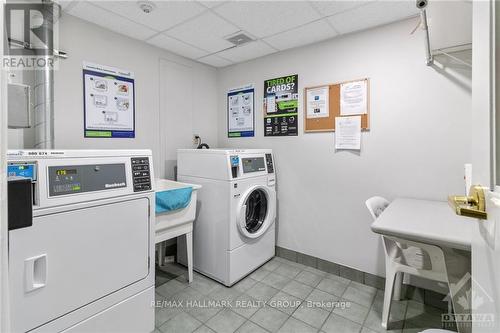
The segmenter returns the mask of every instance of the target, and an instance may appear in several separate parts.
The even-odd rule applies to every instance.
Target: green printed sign
[[[298,74],[271,79],[264,81],[264,122],[265,136],[298,136]]]

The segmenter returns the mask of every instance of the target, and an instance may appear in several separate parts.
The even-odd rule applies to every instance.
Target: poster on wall
[[[306,117],[309,118],[329,118],[329,86],[324,86],[320,87],[306,89],[307,110]]]
[[[84,136],[88,138],[135,138],[135,97],[134,75],[132,72],[107,66],[84,62],[83,67],[84,107]]]
[[[367,114],[367,85],[368,87],[367,80],[360,80],[362,81],[357,81],[342,83],[340,89],[340,96],[341,100],[340,105],[340,115],[345,116],[355,115],[362,114]]]
[[[249,84],[242,87],[230,89],[227,94],[228,130],[228,138],[239,137],[253,137],[254,135],[255,120],[254,109],[254,94],[255,90],[253,84]]]
[[[264,81],[264,136],[298,136],[298,75],[290,75]]]

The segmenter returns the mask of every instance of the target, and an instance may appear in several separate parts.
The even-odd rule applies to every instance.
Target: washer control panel
[[[132,176],[133,180],[134,192],[145,191],[150,190],[151,188],[150,166],[148,157],[139,157],[137,158],[131,158],[132,168]]]
[[[268,173],[274,173],[274,167],[273,163],[272,154],[268,153],[265,154],[266,160],[267,169]]]

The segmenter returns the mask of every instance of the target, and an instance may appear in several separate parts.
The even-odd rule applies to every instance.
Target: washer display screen
[[[253,172],[264,171],[266,170],[265,165],[264,157],[255,157],[253,158],[242,158],[242,162],[243,170],[244,173],[249,173]]]

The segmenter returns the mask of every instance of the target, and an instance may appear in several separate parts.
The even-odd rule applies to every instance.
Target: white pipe
[[[46,68],[35,71],[34,98],[34,113],[35,125],[34,123],[35,139],[34,148],[41,149],[54,149],[54,103],[53,99],[54,93],[53,70],[49,65]],[[47,36],[46,40],[52,39],[54,32],[54,22],[50,22],[50,24],[44,25],[44,32]],[[50,1],[45,1],[53,6],[51,9],[47,9],[50,15],[46,15],[46,17],[52,17],[53,21],[57,19],[58,11],[58,6]]]
[[[426,58],[426,65],[430,66],[433,62],[433,57],[431,51],[430,42],[429,31],[427,21],[426,9],[422,9],[420,13],[421,17],[422,30],[424,30],[425,38]]]

